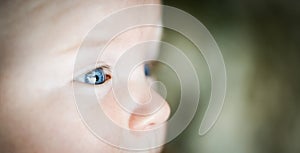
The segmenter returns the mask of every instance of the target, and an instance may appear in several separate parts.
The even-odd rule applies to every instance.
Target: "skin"
[[[93,135],[82,121],[75,104],[73,85],[75,85],[82,94],[88,96],[91,88],[96,91],[99,104],[107,116],[118,126],[132,130],[140,130],[149,129],[159,126],[168,119],[170,111],[168,104],[158,94],[151,90],[150,94],[156,95],[156,100],[163,102],[162,108],[150,115],[140,116],[122,109],[116,100],[112,91],[111,81],[115,77],[110,74],[110,79],[105,83],[99,86],[95,86],[76,81],[77,73],[85,69],[91,64],[95,64],[95,60],[91,62],[90,57],[99,54],[95,49],[96,45],[85,48],[86,56],[80,66],[80,70],[74,70],[74,65],[77,53],[81,43],[89,31],[102,19],[109,14],[120,9],[141,4],[159,4],[159,1],[150,1],[131,0],[127,1],[117,0],[103,1],[99,0],[83,1],[34,0],[24,1],[11,0],[1,2],[0,9],[1,20],[0,25],[0,72],[1,99],[0,104],[0,153],[73,153],[134,152],[119,149],[105,143]],[[148,40],[160,40],[160,30],[152,27],[145,27],[131,30],[123,33],[111,42],[101,57],[99,63],[104,63],[113,69],[118,60],[124,53],[129,48],[140,42]],[[149,80],[144,76],[143,67],[141,66],[134,70],[129,81],[130,92],[134,99],[142,103],[149,98]],[[119,137],[119,143],[124,143],[126,140],[121,131],[107,133],[106,137]],[[164,134],[159,135],[153,134],[151,140],[160,141],[164,140]],[[160,152],[161,148],[157,148],[141,152]],[[100,43],[87,40],[91,45]],[[137,56],[147,56],[143,53]],[[99,42],[105,38],[98,38]],[[157,20],[160,20],[158,12]],[[138,134],[132,136],[138,138]],[[154,49],[152,54],[156,54]]]

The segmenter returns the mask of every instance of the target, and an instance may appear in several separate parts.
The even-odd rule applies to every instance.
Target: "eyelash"
[[[107,81],[111,79],[111,75],[104,70],[109,68],[106,66],[101,66],[103,67],[99,67],[92,70],[79,76],[76,80],[81,82],[84,83],[94,85],[99,85],[103,84]],[[145,65],[144,63],[144,73],[146,77],[151,77],[151,65],[150,63],[146,63]]]

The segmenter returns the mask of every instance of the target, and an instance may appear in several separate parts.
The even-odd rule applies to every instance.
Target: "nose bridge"
[[[145,77],[143,68],[144,68],[143,66],[139,66],[130,74],[128,82],[128,87],[129,93],[132,99],[138,104],[144,104],[150,101],[151,97],[151,89],[146,77]]]
[[[128,85],[128,87],[129,93],[132,99],[136,104],[141,105],[145,104],[151,101],[151,89],[149,85],[140,81],[130,81]]]

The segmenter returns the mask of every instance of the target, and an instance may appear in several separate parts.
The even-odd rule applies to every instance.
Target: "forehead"
[[[62,52],[66,50],[74,50],[82,41],[86,35],[98,22],[111,13],[124,8],[142,4],[156,4],[160,2],[156,0],[148,0],[144,1],[138,0],[111,0],[109,1],[105,0],[79,1],[74,0],[60,1],[56,0],[28,1],[11,0],[0,6],[3,18],[0,22],[1,38],[2,43],[1,47],[6,48],[11,52],[17,51],[19,55],[23,54],[27,54],[30,52],[37,54],[48,52]],[[93,44],[108,40],[102,30],[93,34],[96,36],[89,40]],[[130,34],[130,37],[133,38],[139,35],[146,35],[150,32],[141,29],[140,31],[136,30],[134,35]],[[125,35],[123,38],[117,40],[128,40]]]

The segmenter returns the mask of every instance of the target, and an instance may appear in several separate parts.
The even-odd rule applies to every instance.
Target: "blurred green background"
[[[221,49],[224,58],[227,71],[227,90],[225,102],[221,115],[213,128],[204,136],[198,136],[198,130],[210,95],[210,78],[205,61],[191,42],[172,30],[164,29],[163,40],[170,43],[183,50],[192,61],[200,77],[201,93],[200,104],[196,115],[187,129],[174,140],[166,145],[163,152],[168,153],[275,153],[300,153],[300,147],[300,26],[300,0],[208,0],[204,1],[190,0],[167,0],[162,3],[184,10],[200,20],[212,34]],[[157,69],[158,73],[162,70],[165,75],[159,77],[166,85],[168,92],[167,98],[172,108],[172,114],[176,110],[180,93],[178,80],[174,74],[169,68],[162,66]],[[167,55],[162,51],[161,56],[169,57],[173,55]]]

